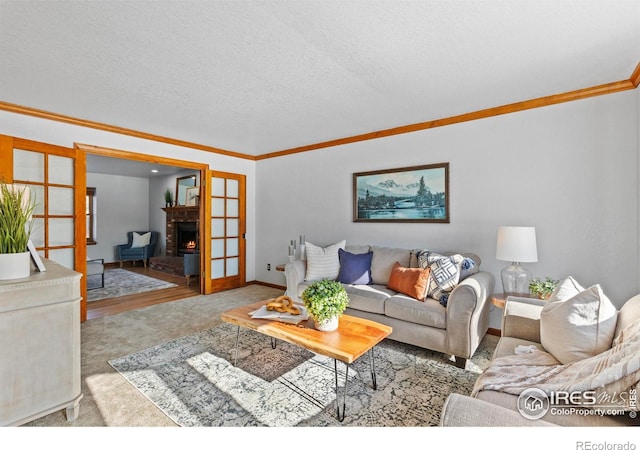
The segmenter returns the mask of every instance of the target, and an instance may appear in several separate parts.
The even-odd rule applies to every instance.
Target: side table
[[[503,309],[505,305],[507,297],[512,294],[498,293],[493,293],[495,294],[491,294],[490,298],[493,305],[497,306],[499,308]],[[514,295],[518,297],[530,298],[532,297],[528,294],[516,294]]]

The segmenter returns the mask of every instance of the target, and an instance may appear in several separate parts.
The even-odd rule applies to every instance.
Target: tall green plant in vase
[[[28,277],[30,273],[30,254],[28,248],[28,244],[33,227],[32,215],[36,205],[31,199],[31,192],[28,186],[9,184],[0,181],[0,280]]]
[[[339,324],[339,319],[348,305],[349,299],[347,294],[342,284],[337,281],[327,279],[314,282],[306,288],[302,295],[302,300],[309,314],[314,320],[316,329],[323,331],[333,331],[337,329]]]

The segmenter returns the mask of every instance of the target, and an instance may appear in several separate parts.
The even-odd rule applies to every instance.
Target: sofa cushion
[[[333,244],[322,248],[309,242],[305,242],[306,260],[306,273],[305,280],[310,281],[314,281],[326,279],[336,280],[340,267],[338,252],[339,249],[344,249],[346,244],[345,240]]]
[[[373,252],[369,252],[360,254],[356,254],[348,252],[342,249],[338,250],[340,265],[337,281],[346,284],[351,284],[364,285],[371,284],[371,263]]]
[[[379,314],[385,314],[385,302],[396,293],[383,285],[373,285],[343,285],[349,297],[349,308],[362,311]]]
[[[410,268],[402,267],[397,261],[392,269],[389,280],[388,287],[393,290],[404,294],[417,300],[423,301],[426,295],[429,278],[430,269],[414,268]]]
[[[407,249],[372,246],[370,247],[373,252],[371,272],[372,276],[372,282],[375,284],[387,285],[390,277],[391,271],[395,263],[399,262],[401,266],[406,267],[410,266],[411,251]]]
[[[347,251],[353,254],[360,254],[367,253],[371,251],[369,245],[356,245],[350,244],[352,245],[346,245],[345,247],[345,251]]]
[[[427,297],[423,302],[419,302],[408,296],[401,294],[396,294],[385,301],[385,315],[394,318],[408,322],[440,329],[446,329],[446,309],[435,300]]]
[[[540,336],[543,347],[557,359],[564,364],[576,361],[602,353],[611,347],[616,327],[617,311],[615,307],[603,292],[599,285],[594,285],[565,300],[557,299],[553,301],[548,300],[541,311],[540,322]]]

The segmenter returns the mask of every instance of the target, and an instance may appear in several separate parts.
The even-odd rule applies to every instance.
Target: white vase
[[[29,277],[31,271],[30,256],[30,252],[17,253],[12,253],[0,254],[0,280],[9,280]]]
[[[339,322],[339,316],[335,316],[321,321],[314,320],[315,325],[315,329],[321,331],[334,331],[338,328]]]

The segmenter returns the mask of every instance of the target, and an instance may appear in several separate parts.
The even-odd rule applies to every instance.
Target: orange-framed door
[[[205,294],[244,286],[246,282],[246,175],[236,174],[211,170],[207,170],[206,182],[202,183],[203,195],[203,208],[206,241],[203,257],[204,266],[202,276],[205,281]]]
[[[63,147],[4,135],[0,135],[0,178],[7,182],[28,185],[36,200],[36,209],[34,215],[34,226],[31,239],[41,256],[81,273],[86,274],[86,230],[85,207],[86,185],[86,162],[85,155],[72,148]],[[81,278],[81,321],[86,321],[86,276]]]

